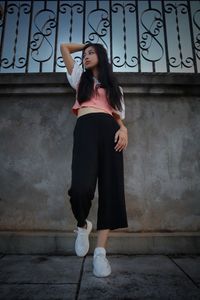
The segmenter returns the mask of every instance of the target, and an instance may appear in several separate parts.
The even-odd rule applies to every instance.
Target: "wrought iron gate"
[[[154,1],[146,0],[124,1],[60,1],[0,1],[1,9],[0,34],[0,73],[17,72],[63,72],[65,67],[61,55],[59,45],[64,42],[75,42],[80,43],[88,41],[102,43],[107,50],[113,66],[113,70],[117,72],[187,72],[200,73],[200,0],[192,1],[187,0],[181,1]],[[80,62],[80,52],[73,57]]]

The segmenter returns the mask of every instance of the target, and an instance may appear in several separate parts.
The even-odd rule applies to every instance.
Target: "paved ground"
[[[200,300],[200,256],[188,256],[146,255],[108,255],[112,268],[112,275],[106,278],[97,278],[92,275],[92,256],[89,255],[84,258],[80,258],[75,256],[53,255],[2,255],[0,257],[0,300],[40,300],[93,299],[97,300],[104,299],[109,299],[113,300],[118,299],[143,299],[162,300],[166,299],[173,300],[191,300],[196,299]]]

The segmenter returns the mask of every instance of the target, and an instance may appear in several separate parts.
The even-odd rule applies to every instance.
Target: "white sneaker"
[[[92,223],[90,221],[86,220],[87,226],[87,228],[84,228],[78,227],[78,230],[75,230],[73,231],[77,233],[77,237],[75,243],[75,251],[77,255],[78,256],[82,257],[86,255],[89,249],[89,235],[92,229]]]
[[[95,248],[93,259],[93,274],[97,277],[106,277],[110,275],[111,273],[111,267],[106,257],[106,253],[105,248],[101,247],[96,247],[98,248]]]

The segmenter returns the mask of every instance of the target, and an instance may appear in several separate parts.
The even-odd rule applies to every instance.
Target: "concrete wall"
[[[125,91],[126,117],[124,122],[128,129],[129,144],[127,149],[124,153],[125,187],[129,227],[126,232],[134,233],[163,232],[181,232],[200,233],[200,91],[199,86],[200,76],[191,74],[144,74],[118,73],[118,78]],[[71,232],[74,228],[76,222],[72,214],[67,193],[71,178],[71,165],[73,134],[76,118],[71,111],[75,96],[74,92],[68,84],[65,74],[51,74],[0,74],[0,81],[0,232],[21,232],[25,231],[34,232],[48,231],[53,232]],[[89,218],[96,224],[96,218],[98,195],[97,188]]]

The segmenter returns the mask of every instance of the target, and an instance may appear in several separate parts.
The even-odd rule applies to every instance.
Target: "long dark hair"
[[[83,55],[86,48],[92,46],[97,54],[98,60],[98,80],[100,81],[101,87],[105,89],[108,103],[115,109],[122,110],[121,102],[120,99],[122,95],[116,78],[112,70],[112,67],[108,60],[107,50],[101,44],[97,43],[87,43],[83,50]],[[90,69],[86,69],[81,76],[77,93],[77,97],[79,104],[89,100],[93,95],[94,91],[93,87],[94,83],[93,74]]]

